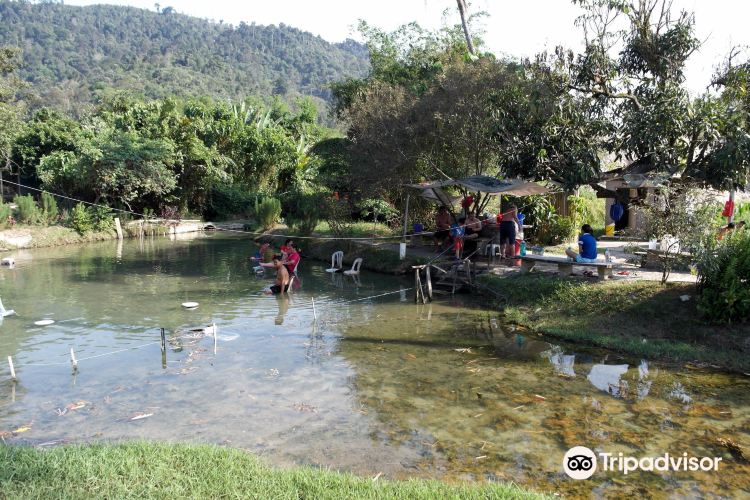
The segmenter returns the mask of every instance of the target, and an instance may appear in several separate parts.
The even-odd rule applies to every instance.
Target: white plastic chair
[[[298,271],[301,260],[302,259],[298,260],[293,269],[291,270],[287,269],[290,271],[290,275],[296,275],[297,271]]]
[[[350,276],[358,276],[360,273],[360,268],[363,261],[363,259],[362,258],[358,258],[354,260],[354,261],[351,269],[349,270],[344,271],[344,274]]]
[[[335,273],[341,270],[343,266],[343,255],[344,257],[343,251],[337,251],[332,254],[331,267],[332,268],[326,269],[326,272],[331,273]]]

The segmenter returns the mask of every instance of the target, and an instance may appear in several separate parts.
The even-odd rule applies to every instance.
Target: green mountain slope
[[[170,7],[158,12],[128,7],[101,5],[86,7],[67,6],[60,3],[32,3],[2,0],[0,4],[0,45],[19,46],[23,51],[23,66],[19,75],[30,84],[27,99],[32,106],[49,105],[68,111],[74,110],[82,104],[95,101],[97,94],[110,88],[131,89],[154,98],[169,95],[206,95],[219,98],[240,98],[250,95],[281,95],[292,98],[300,93],[328,100],[328,83],[350,76],[362,76],[369,67],[366,47],[353,41],[332,44],[309,33],[287,26],[227,25],[174,13]]]

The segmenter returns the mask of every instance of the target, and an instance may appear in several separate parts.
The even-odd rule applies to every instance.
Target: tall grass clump
[[[286,205],[288,205],[285,217],[286,224],[291,227],[295,233],[306,236],[311,234],[315,230],[323,215],[320,200],[323,194],[317,193],[294,193],[287,201]]]
[[[73,209],[70,214],[70,226],[80,234],[82,235],[94,229],[94,224],[95,222],[91,213],[83,203],[78,203]]]
[[[33,197],[30,195],[23,195],[25,196],[16,195],[14,198],[14,202],[17,206],[18,216],[18,221],[25,224],[37,224],[41,219],[41,213],[37,204]]]
[[[9,225],[10,221],[10,217],[12,213],[10,206],[6,204],[2,203],[2,200],[0,200],[0,229],[4,229]]]
[[[277,198],[268,197],[257,203],[255,209],[257,221],[261,228],[265,230],[270,229],[279,221],[282,210],[281,203]]]
[[[59,212],[58,206],[54,196],[47,192],[42,192],[40,199],[41,217],[42,221],[47,224],[53,224],[58,220]]]

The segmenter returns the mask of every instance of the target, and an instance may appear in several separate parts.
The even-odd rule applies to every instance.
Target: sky
[[[443,22],[445,9],[450,9],[450,24],[459,23],[455,0],[189,0],[162,0],[161,8],[171,6],[179,13],[228,23],[285,24],[311,32],[333,43],[350,38],[358,39],[355,28],[359,19],[364,19],[370,24],[386,30],[392,30],[403,24],[413,21],[430,28],[439,28]],[[474,0],[470,5],[470,12],[485,11],[490,15],[483,20],[487,48],[494,53],[520,57],[531,56],[541,51],[560,45],[576,50],[581,48],[582,32],[573,25],[581,11],[568,0]],[[704,45],[688,62],[687,85],[693,92],[700,93],[707,87],[715,67],[722,62],[732,46],[750,46],[750,31],[746,27],[750,14],[750,2],[743,0],[673,0],[673,10],[683,9],[695,12],[697,35]],[[128,5],[154,10],[154,0],[65,0],[68,5],[87,5],[101,3]]]

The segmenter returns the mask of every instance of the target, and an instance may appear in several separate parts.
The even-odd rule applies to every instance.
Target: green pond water
[[[101,440],[142,439],[215,443],[251,450],[276,465],[309,464],[392,478],[419,477],[474,481],[509,480],[566,496],[740,497],[750,492],[750,467],[718,441],[726,438],[747,450],[750,445],[750,379],[740,375],[673,367],[563,344],[505,326],[498,312],[472,307],[471,295],[441,298],[426,306],[414,305],[409,280],[363,272],[359,280],[326,273],[324,264],[304,258],[300,266],[301,287],[290,298],[266,297],[259,292],[272,278],[255,276],[248,257],[254,250],[250,239],[209,233],[182,240],[150,239],[14,252],[16,267],[0,269],[0,299],[18,314],[4,318],[0,328],[0,431],[6,443],[45,446]],[[637,472],[628,475],[599,471],[589,480],[573,481],[562,470],[562,455],[574,445],[639,457],[665,454],[722,457],[719,472]],[[217,324],[216,349],[213,335],[189,333],[188,329]],[[159,343],[161,326],[167,330],[168,346],[164,365]],[[5,357],[12,354],[19,380],[12,384]],[[69,359],[71,346],[79,360],[79,371],[73,375]],[[186,300],[201,303],[195,310],[181,308]],[[55,319],[52,326],[34,326],[41,319]],[[318,321],[313,328],[313,297]]]

